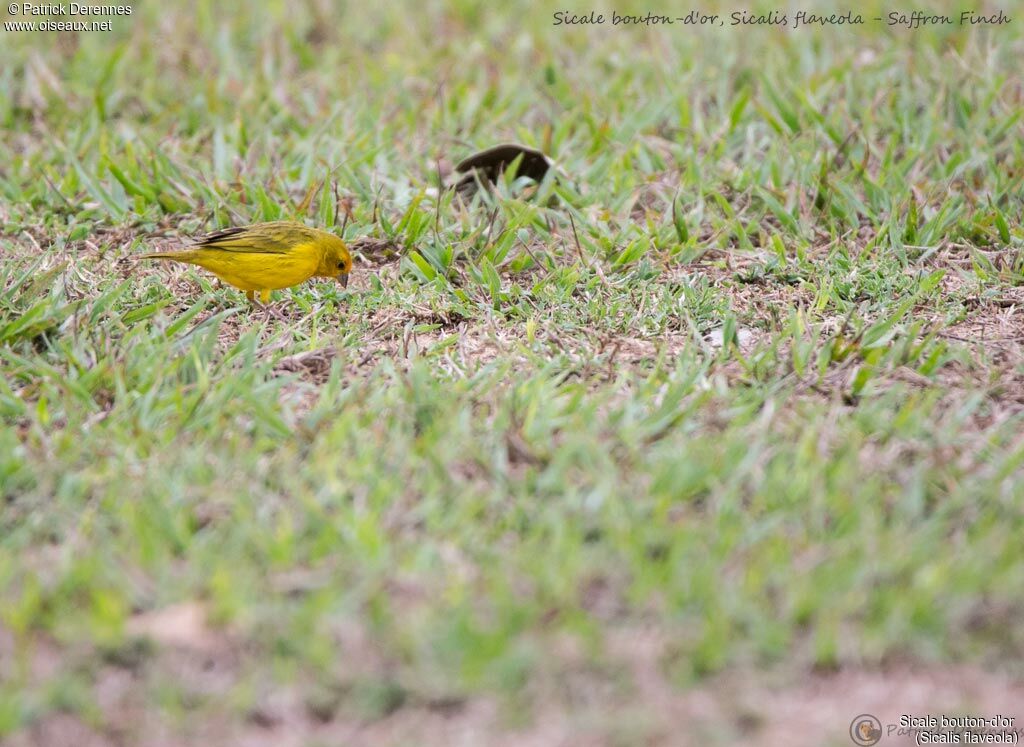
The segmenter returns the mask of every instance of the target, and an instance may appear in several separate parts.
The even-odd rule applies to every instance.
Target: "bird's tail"
[[[171,251],[173,252],[154,252],[138,255],[137,259],[153,259],[179,261],[189,261],[191,252]]]

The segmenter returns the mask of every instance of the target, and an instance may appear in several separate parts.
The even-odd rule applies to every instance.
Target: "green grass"
[[[261,13],[204,1],[189,9],[138,5],[108,33],[0,35],[0,738],[29,739],[67,713],[105,740],[144,743],[152,723],[185,742],[203,732],[383,723],[409,713],[498,702],[504,729],[605,705],[613,722],[582,723],[609,744],[650,744],[666,737],[633,717],[639,684],[628,640],[649,633],[662,643],[648,664],[671,693],[781,670],[791,677],[892,666],[979,666],[1018,676],[1024,635],[1022,286],[1024,266],[1021,27],[890,30],[877,26],[819,30],[554,28],[548,13],[459,2],[331,11],[325,3],[270,3]],[[136,264],[131,258],[216,227],[282,217],[334,228],[364,251],[351,286],[313,283],[275,295],[286,320],[266,319],[201,271]],[[475,149],[514,139],[552,153],[567,176],[531,190],[511,178],[468,206],[438,188],[438,174]],[[200,606],[206,626],[154,624],[158,611]],[[288,707],[267,706],[273,692],[295,693]],[[322,181],[304,215],[296,207]]]

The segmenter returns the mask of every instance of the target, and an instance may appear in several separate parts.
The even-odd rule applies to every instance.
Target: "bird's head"
[[[345,243],[340,239],[334,237],[327,246],[318,275],[337,279],[343,287],[347,287],[349,276],[352,269],[353,259]]]

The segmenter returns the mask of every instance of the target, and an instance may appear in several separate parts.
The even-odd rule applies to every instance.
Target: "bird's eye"
[[[338,264],[338,268],[341,269],[345,269],[346,264],[344,261],[340,261]]]

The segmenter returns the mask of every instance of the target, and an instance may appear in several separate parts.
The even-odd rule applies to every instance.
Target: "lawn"
[[[14,747],[237,745],[848,745],[851,718],[870,712],[889,725],[905,714],[1024,715],[1024,91],[1024,16],[1000,25],[959,25],[960,6],[939,0],[930,9],[956,21],[913,29],[871,20],[895,9],[869,1],[862,26],[729,25],[732,7],[711,1],[696,9],[724,16],[724,26],[554,24],[554,11],[684,15],[683,6],[443,3],[196,2],[135,4],[106,31],[0,33],[0,743]],[[242,294],[199,269],[136,260],[221,227],[293,219],[342,234],[358,259],[348,288],[325,280],[274,293],[274,315],[251,310]],[[510,140],[546,151],[558,165],[539,185],[507,175],[468,201],[449,188],[455,163],[479,149]],[[844,13],[850,8],[809,1],[807,10]],[[765,3],[747,12],[798,11]]]

